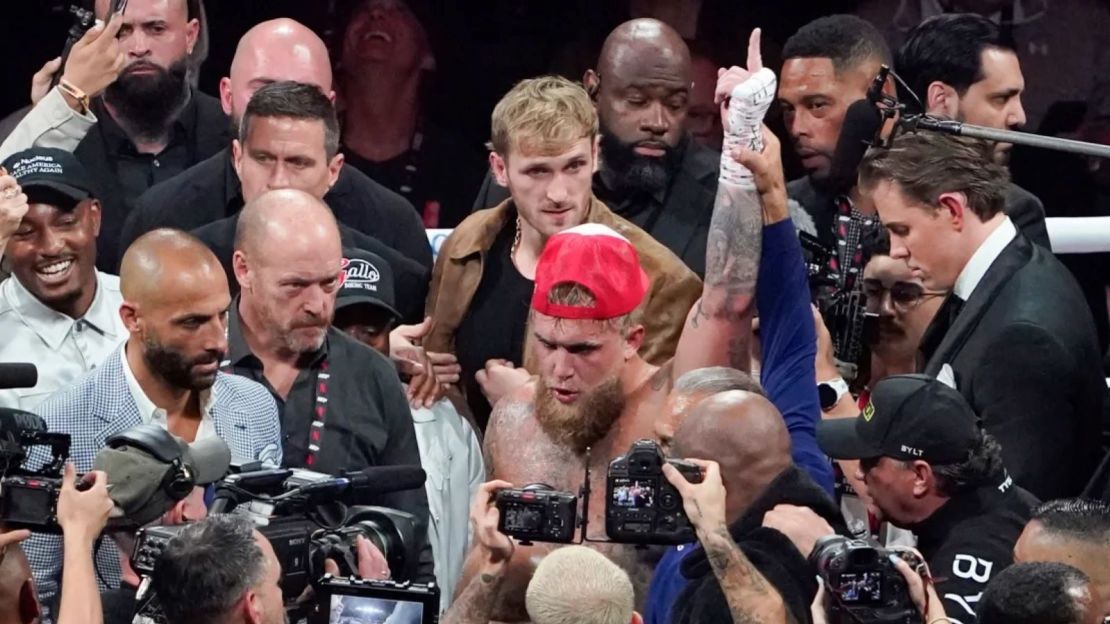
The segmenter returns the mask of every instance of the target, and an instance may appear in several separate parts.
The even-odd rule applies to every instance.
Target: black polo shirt
[[[244,204],[239,178],[232,164],[230,148],[225,145],[222,151],[173,178],[151,188],[139,198],[119,240],[120,253],[139,236],[156,228],[169,227],[190,231],[238,213]],[[373,237],[430,270],[432,266],[431,249],[421,220],[407,200],[377,183],[352,167],[344,165],[336,183],[323,198],[340,223]]]
[[[121,256],[120,237],[124,224],[139,197],[151,187],[169,180],[223,149],[230,140],[230,126],[218,100],[195,89],[190,89],[188,101],[172,124],[168,144],[160,154],[140,154],[123,129],[109,113],[100,98],[92,101],[91,108],[98,121],[80,143],[74,152],[91,177],[102,205],[102,221],[98,241],[97,267],[104,271],[115,273]]]
[[[322,348],[303,359],[302,367],[286,399],[279,397],[264,376],[262,362],[251,352],[242,335],[237,298],[233,304],[228,323],[228,355],[230,371],[258,382],[270,391],[278,405],[281,418],[284,466],[303,468],[330,474],[360,470],[370,466],[421,464],[411,412],[396,369],[384,356],[334,328],[329,328]],[[417,580],[432,580],[434,566],[426,533],[429,511],[424,487],[383,495],[375,504],[405,511],[417,516],[420,559]],[[326,408],[322,435],[314,443],[320,445],[312,464],[307,462],[317,399],[317,382],[327,383]],[[322,381],[318,374],[326,361],[328,377]]]
[[[1038,501],[1033,495],[1013,484],[1008,475],[1002,482],[957,494],[922,523],[906,527],[918,537],[918,548],[928,563],[932,575],[937,579],[936,590],[943,600],[946,613],[952,619],[967,624],[975,621],[977,601],[991,579],[1000,571],[1013,563],[1013,548]]]

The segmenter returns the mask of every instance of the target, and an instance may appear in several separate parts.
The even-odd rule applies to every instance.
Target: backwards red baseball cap
[[[636,249],[628,240],[609,227],[592,223],[577,226],[554,235],[547,242],[537,264],[532,307],[535,311],[557,318],[603,320],[619,317],[632,312],[643,300],[650,287],[650,280],[640,264]],[[591,305],[566,305],[549,302],[549,294],[558,284],[576,283],[589,292],[596,301]]]

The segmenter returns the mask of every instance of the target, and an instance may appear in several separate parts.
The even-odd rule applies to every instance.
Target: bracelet
[[[82,90],[63,77],[58,83],[58,87],[61,92],[75,99],[82,109],[79,113],[84,114],[90,110],[90,97]]]

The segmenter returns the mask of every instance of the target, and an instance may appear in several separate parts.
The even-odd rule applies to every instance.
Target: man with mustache
[[[0,175],[0,202],[12,212],[11,227],[0,228],[12,232],[2,254],[14,273],[0,284],[0,362],[32,362],[38,369],[38,383],[32,388],[0,390],[0,406],[32,411],[48,396],[101,364],[126,338],[126,330],[117,312],[122,301],[118,277],[95,270],[96,240],[101,221],[101,207],[85,170],[71,153],[55,149],[35,148],[19,152],[4,161],[3,167],[10,175]]]
[[[705,248],[717,183],[718,154],[696,142],[685,128],[692,79],[690,53],[680,34],[659,20],[643,18],[622,23],[607,37],[595,69],[588,70],[582,80],[596,107],[600,122],[602,166],[593,179],[593,190],[614,212],[646,231],[685,262],[690,269],[702,277],[706,272]],[[508,195],[487,177],[475,203],[475,209],[494,206]]]
[[[127,4],[119,34],[120,49],[126,56],[126,63],[118,77],[89,107],[98,121],[74,151],[101,190],[103,208],[102,227],[98,243],[98,267],[112,272],[117,268],[122,254],[119,244],[122,227],[137,198],[155,184],[167,180],[223,149],[230,140],[227,121],[218,100],[190,86],[186,78],[191,56],[199,35],[200,0],[136,0]],[[96,0],[97,18],[107,21],[111,0]]]
[[[323,201],[303,191],[283,189],[266,192],[245,206],[237,225],[233,269],[242,290],[229,309],[227,370],[262,383],[280,406],[285,466],[335,474],[376,466],[421,464],[414,424],[396,367],[383,355],[331,326],[343,271],[343,252],[335,217]],[[434,580],[432,551],[427,540],[428,502],[423,487],[381,496],[377,504],[412,513],[417,519],[420,558],[416,573],[416,581]]]
[[[769,105],[774,82],[761,67],[757,47],[748,59],[755,78],[742,68],[732,68],[719,80],[718,93],[733,95],[730,105],[743,121],[726,130],[726,143],[758,144],[760,135],[766,144],[763,154],[745,149],[721,158],[721,177],[707,248],[707,272],[702,296],[689,313],[674,358],[657,368],[637,355],[646,333],[640,320],[650,281],[630,240],[605,225],[588,223],[551,235],[535,267],[535,290],[531,298],[529,347],[536,353],[538,375],[497,403],[484,439],[488,470],[500,487],[522,487],[531,483],[544,483],[559,491],[577,491],[588,461],[591,471],[590,528],[588,538],[601,539],[606,497],[605,474],[610,460],[625,453],[636,440],[653,437],[654,424],[676,379],[694,368],[725,365],[748,371],[756,278],[758,274],[764,213],[786,212],[786,198],[775,138],[758,125],[762,106]],[[485,610],[486,620],[525,622],[524,593],[537,560],[552,549],[548,544],[514,546],[508,563],[490,558],[479,547],[472,550],[464,567],[463,590],[454,608],[463,614]],[[629,572],[641,608],[653,565],[631,545],[588,543]]]
[[[48,430],[71,435],[70,457],[79,472],[91,471],[94,458],[108,437],[143,423],[155,423],[188,442],[215,435],[227,442],[234,462],[260,460],[276,466],[281,464],[282,452],[277,406],[266,390],[257,383],[219,371],[219,360],[227,345],[227,312],[230,300],[225,274],[213,254],[198,240],[184,232],[162,229],[143,235],[125,254],[121,268],[120,283],[123,302],[118,312],[129,334],[127,342],[87,376],[43,402],[36,411],[47,422]],[[36,534],[25,546],[44,603],[49,604],[57,592],[62,560],[59,538]],[[107,539],[95,553],[103,589],[118,587],[120,579],[119,553],[113,541]]]

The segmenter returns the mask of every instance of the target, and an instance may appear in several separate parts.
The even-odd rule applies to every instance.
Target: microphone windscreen
[[[385,466],[372,466],[360,471],[345,475],[351,482],[352,489],[360,496],[367,496],[390,493],[423,487],[426,479],[426,472],[418,465],[389,465]]]
[[[830,169],[830,181],[840,188],[846,189],[856,185],[857,171],[865,153],[877,136],[882,126],[882,117],[876,106],[865,99],[861,99],[850,105],[845,113]]]
[[[26,363],[0,363],[0,389],[27,388],[33,388],[37,383],[37,369],[34,364]]]

